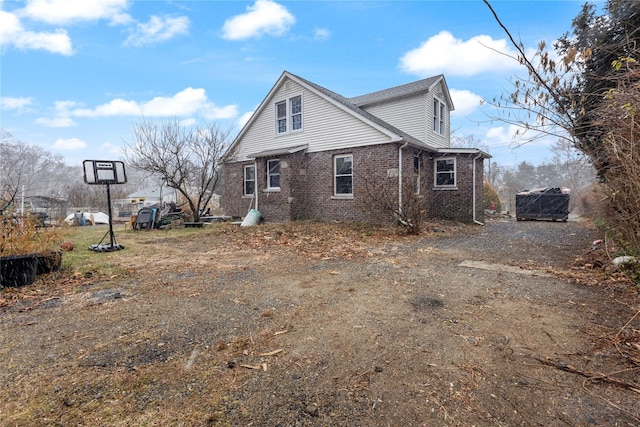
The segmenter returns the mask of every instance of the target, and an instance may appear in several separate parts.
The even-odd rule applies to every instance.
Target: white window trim
[[[270,169],[269,164],[272,162],[277,161],[280,169],[281,165],[280,159],[268,159],[266,163],[266,170],[267,186],[266,191],[278,191],[280,190],[280,186],[276,187],[272,187],[270,181],[270,172],[269,174]],[[280,181],[281,176],[280,171],[278,173],[279,179]]]
[[[333,159],[333,198],[349,198],[349,199],[353,198],[354,179],[353,168],[353,154],[341,154],[339,155],[335,155]],[[337,160],[340,158],[351,158],[351,193],[337,193],[337,180],[338,176],[337,171]],[[346,175],[340,175],[343,176],[348,176]]]
[[[457,189],[457,157],[442,157],[440,158],[435,158],[433,168],[434,166],[434,189]],[[454,184],[442,185],[438,185],[437,182],[438,173],[437,168],[437,161],[445,161],[447,160],[453,160],[454,169],[453,170]],[[445,173],[450,173],[449,171]]]
[[[416,186],[414,192],[414,194],[419,195],[421,192],[421,186],[422,164],[422,160],[420,155],[416,154],[415,156],[414,154],[414,177],[416,180],[415,184]],[[418,162],[418,168],[417,173],[416,175],[415,166],[416,158]]]
[[[275,132],[277,135],[286,134],[288,131],[288,125],[289,127],[288,119],[288,115],[287,113],[288,109],[287,104],[287,100],[283,100],[285,101],[279,101],[274,104],[275,122]],[[278,106],[282,104],[285,106],[285,114],[283,118],[278,115]],[[281,132],[280,129],[279,122],[282,118],[285,122],[285,130]]]
[[[446,128],[445,118],[446,114],[446,105],[443,101],[438,98],[434,96],[432,105],[433,111],[433,132],[439,135],[444,135]]]
[[[276,136],[281,135],[285,135],[298,132],[302,132],[304,128],[304,98],[302,94],[298,94],[287,98],[274,103],[275,127],[275,132]],[[292,130],[293,122],[293,115],[291,105],[293,99],[299,97],[301,110],[299,114],[301,118],[301,125],[300,129]],[[282,104],[285,106],[285,116],[282,118],[278,116],[278,105]],[[279,119],[285,119],[285,130],[281,132],[279,126]]]
[[[254,196],[257,188],[256,187],[257,182],[256,177],[255,164],[250,164],[252,165],[245,165],[243,169],[244,173],[243,186],[243,195],[247,197],[251,197]],[[248,182],[247,177],[247,169],[249,168],[253,168],[253,174],[254,192],[252,193],[246,193],[246,183]]]
[[[302,131],[304,126],[303,113],[303,100],[302,95],[296,95],[288,99],[288,103],[289,111],[288,109],[289,123],[291,124],[291,128],[290,132],[298,132]],[[294,115],[292,105],[293,99],[300,97],[300,112],[295,114],[300,116],[300,129],[293,129],[293,125],[294,121],[293,119]]]

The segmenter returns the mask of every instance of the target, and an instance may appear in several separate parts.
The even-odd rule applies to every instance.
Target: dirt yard
[[[640,299],[619,274],[603,275],[609,263],[605,248],[590,250],[598,233],[586,223],[524,222],[494,219],[484,227],[436,223],[422,236],[398,236],[395,231],[360,225],[308,223],[241,228],[227,223],[187,234],[185,230],[118,232],[118,242],[126,246],[125,251],[90,255],[97,267],[82,274],[66,269],[23,289],[2,291],[0,302],[0,424],[8,426],[423,426],[607,426],[640,425]],[[120,273],[104,274],[98,262],[118,265]]]

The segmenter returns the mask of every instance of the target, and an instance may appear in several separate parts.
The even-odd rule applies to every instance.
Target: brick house
[[[371,207],[368,194],[374,189],[387,192],[397,199],[400,207],[408,192],[427,199],[427,217],[480,223],[483,219],[482,197],[483,179],[483,160],[491,156],[475,148],[450,148],[450,113],[453,107],[444,76],[437,76],[353,98],[347,98],[286,71],[281,76],[235,139],[223,159],[224,188],[222,205],[226,215],[243,218],[251,208],[257,209],[266,221],[283,222],[300,219],[318,219],[381,222],[381,214]]]

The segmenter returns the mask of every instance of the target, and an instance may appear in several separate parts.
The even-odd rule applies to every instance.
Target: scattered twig
[[[640,385],[620,380],[613,378],[606,374],[599,373],[581,370],[571,365],[569,365],[563,362],[555,361],[537,356],[531,356],[536,360],[545,365],[557,368],[564,371],[582,376],[591,381],[601,381],[610,384],[620,386],[633,392],[640,393]]]
[[[616,343],[619,336],[626,327],[639,315],[640,315],[640,310],[639,310],[623,325],[617,333],[614,339],[614,343],[615,341]]]
[[[262,368],[262,367],[258,365],[254,365],[242,364],[240,366],[248,369],[257,370],[261,370]]]
[[[283,350],[281,347],[280,349],[274,350],[270,352],[262,353],[259,354],[259,356],[263,357],[276,355],[277,354],[283,351]]]

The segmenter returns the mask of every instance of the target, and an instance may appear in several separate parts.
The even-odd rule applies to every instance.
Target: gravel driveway
[[[638,425],[640,421],[637,393],[619,384],[635,383],[635,368],[621,338],[638,327],[630,293],[606,286],[586,286],[584,279],[599,273],[574,269],[573,260],[589,252],[597,233],[585,223],[524,222],[493,220],[484,227],[440,224],[424,236],[401,236],[361,225],[298,223],[240,229],[226,224],[186,236],[178,230],[145,234],[128,232],[117,237],[127,250],[104,255],[128,272],[120,277],[95,276],[53,299],[47,296],[5,306],[1,312],[0,417],[9,425],[194,425],[405,426]]]

